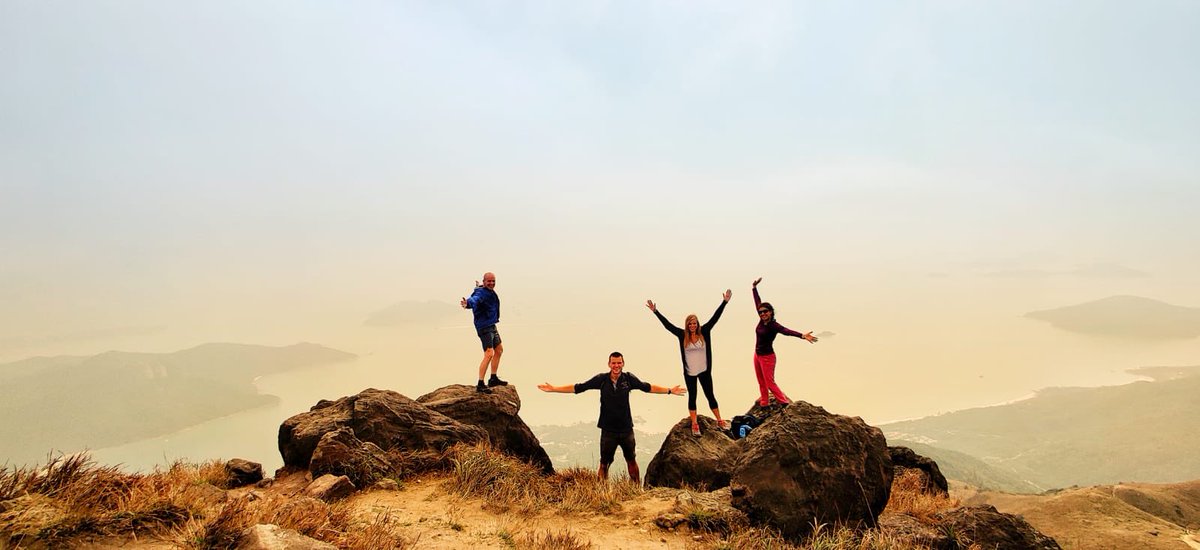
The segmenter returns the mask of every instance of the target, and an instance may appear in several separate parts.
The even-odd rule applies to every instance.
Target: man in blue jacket
[[[482,284],[476,286],[471,296],[461,300],[461,307],[473,310],[474,324],[483,348],[483,357],[479,367],[476,391],[480,393],[491,393],[490,387],[507,385],[508,383],[498,378],[497,373],[498,367],[503,351],[503,347],[496,325],[499,321],[500,302],[497,294],[494,290],[496,279],[494,273],[488,272],[483,275]],[[485,386],[484,379],[489,363],[491,368],[491,376]]]

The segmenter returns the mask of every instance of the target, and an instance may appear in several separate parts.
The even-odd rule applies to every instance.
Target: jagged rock
[[[697,420],[701,428],[701,437],[692,435],[690,418],[684,418],[672,427],[659,450],[647,467],[645,475],[646,485],[652,487],[668,487],[681,488],[688,486],[711,490],[728,486],[731,475],[732,464],[742,449],[726,432],[721,431],[715,420],[700,415]]]
[[[303,495],[329,502],[343,498],[354,492],[357,489],[347,476],[335,476],[331,474],[326,474],[310,482],[303,491]]]
[[[268,524],[259,524],[247,529],[239,545],[237,550],[336,550],[336,546],[305,536],[294,530],[282,528],[276,525]]]
[[[754,416],[759,419],[760,422],[764,422],[768,419],[782,412],[786,409],[785,405],[779,404],[772,400],[768,406],[760,406],[756,399],[753,404],[746,414]]]
[[[235,488],[258,483],[264,479],[262,464],[239,458],[235,458],[226,462],[224,466],[225,471],[229,488]]]
[[[900,446],[888,447],[888,451],[893,464],[894,476],[899,476],[903,470],[914,470],[921,473],[924,491],[933,494],[948,496],[948,482],[942,473],[936,461],[918,454],[906,447]]]
[[[375,444],[361,442],[349,428],[340,428],[323,435],[313,452],[309,467],[312,476],[317,477],[328,474],[339,476],[345,475],[355,486],[364,487],[378,480],[393,475],[395,469],[390,462],[386,453]]]
[[[1016,549],[1027,550],[1062,550],[1054,539],[1039,532],[1022,518],[1011,514],[1000,513],[992,505],[979,505],[963,507],[935,514],[939,528],[950,535],[951,545],[944,548],[964,548],[972,544],[982,548]]]
[[[542,469],[545,474],[553,473],[552,462],[531,429],[518,415],[521,404],[517,391],[513,385],[493,387],[491,394],[478,394],[473,386],[449,385],[417,398],[418,402],[446,416],[465,424],[477,426],[486,430],[492,446],[501,451],[524,460]]]
[[[368,389],[355,395],[344,397],[335,401],[322,400],[308,412],[293,416],[281,424],[278,436],[278,444],[285,466],[308,468],[314,450],[323,435],[341,428],[349,428],[360,441],[373,443],[385,451],[399,449],[416,451],[425,449],[442,450],[458,442],[474,443],[486,440],[489,434],[482,428],[461,423],[393,391],[388,390]]]
[[[752,521],[776,528],[786,537],[797,541],[809,534],[816,524],[860,524],[872,527],[888,502],[893,476],[893,470],[883,432],[857,418],[831,414],[823,409],[804,402],[797,401],[771,415],[742,442],[744,450],[734,463],[731,481],[733,505],[746,513]]]

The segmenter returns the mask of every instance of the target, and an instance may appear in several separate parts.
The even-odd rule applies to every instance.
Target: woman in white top
[[[688,406],[693,436],[700,436],[700,429],[697,420],[697,407],[696,388],[698,380],[703,389],[709,406],[722,429],[728,429],[728,422],[722,419],[714,393],[711,373],[712,367],[711,331],[719,319],[731,296],[731,291],[727,289],[723,295],[723,300],[711,318],[703,325],[699,324],[697,315],[693,314],[687,316],[684,329],[674,326],[658,311],[655,303],[651,300],[647,300],[646,305],[655,315],[665,328],[678,338],[685,380],[688,392]]]

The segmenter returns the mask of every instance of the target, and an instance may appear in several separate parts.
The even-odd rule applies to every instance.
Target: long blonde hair
[[[684,324],[684,346],[697,342],[706,346],[698,319],[697,315],[693,314],[689,314],[686,318]],[[688,324],[695,319],[697,326],[696,332],[693,334],[688,332]]]

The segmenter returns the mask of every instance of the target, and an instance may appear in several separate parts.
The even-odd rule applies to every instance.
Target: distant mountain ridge
[[[222,343],[211,343],[172,353],[139,353],[112,351],[88,357],[69,356],[33,358],[0,365],[0,454],[0,461],[19,464],[43,460],[51,449],[69,452],[114,445],[167,433],[242,410],[277,402],[274,396],[260,395],[251,381],[258,376],[354,359],[356,355],[309,343],[280,347]]]
[[[1169,483],[1200,479],[1200,439],[1195,436],[1200,420],[1200,367],[1157,367],[1150,372],[1171,374],[1164,379],[1093,388],[1049,388],[1038,392],[1035,397],[1007,405],[964,410],[921,419],[881,425],[892,446],[916,442],[969,455],[1043,488],[1107,484],[1128,481]]]
[[[1182,307],[1147,298],[1132,296],[1113,296],[1106,298],[1072,306],[1026,313],[1026,317],[1048,322],[1059,329],[1096,336],[1147,339],[1180,339],[1200,336],[1200,308]]]

